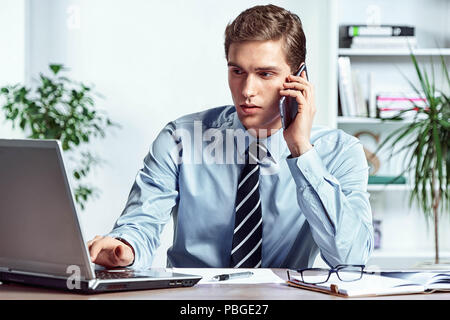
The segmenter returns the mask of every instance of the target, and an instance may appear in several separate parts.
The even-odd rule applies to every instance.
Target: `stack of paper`
[[[365,273],[360,280],[349,282],[340,281],[337,277],[335,273],[331,275],[327,282],[319,284],[304,284],[299,276],[290,277],[289,285],[301,288],[347,297],[375,296],[382,295],[389,295],[408,294],[450,290],[450,273],[422,272],[403,272],[397,271],[395,272],[382,272],[374,274]]]

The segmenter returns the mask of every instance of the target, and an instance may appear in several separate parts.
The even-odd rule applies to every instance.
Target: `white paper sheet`
[[[251,269],[247,269],[241,268],[237,269],[223,268],[171,268],[173,272],[189,274],[195,275],[199,275],[203,277],[198,284],[252,284],[275,283],[285,283],[285,281],[279,277],[270,269],[259,268]],[[247,271],[253,272],[252,276],[245,278],[232,279],[228,280],[221,281],[213,280],[212,278],[217,275],[224,274],[228,274],[242,272]]]

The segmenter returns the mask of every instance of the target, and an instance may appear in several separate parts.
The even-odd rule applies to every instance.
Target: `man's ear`
[[[298,67],[297,69],[293,70],[291,69],[293,68],[290,68],[291,74],[294,75],[299,71],[303,64],[304,66],[305,62],[302,62]]]
[[[302,62],[299,67],[296,71],[296,74],[298,72],[303,65],[305,65],[305,62]]]

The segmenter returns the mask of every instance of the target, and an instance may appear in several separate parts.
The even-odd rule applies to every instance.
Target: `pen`
[[[244,278],[249,277],[253,275],[253,272],[247,271],[249,272],[240,272],[236,273],[226,274],[217,275],[212,278],[214,280],[221,281],[239,278]]]

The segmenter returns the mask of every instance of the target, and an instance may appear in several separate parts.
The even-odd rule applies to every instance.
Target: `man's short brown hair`
[[[227,61],[229,48],[232,43],[237,42],[260,40],[260,41],[284,39],[284,43],[283,47],[286,57],[286,62],[290,67],[292,72],[297,71],[301,63],[305,61],[306,51],[306,39],[303,30],[301,21],[299,17],[291,12],[275,5],[266,5],[262,6],[255,6],[244,11],[230,24],[227,25],[225,32],[225,53]]]

